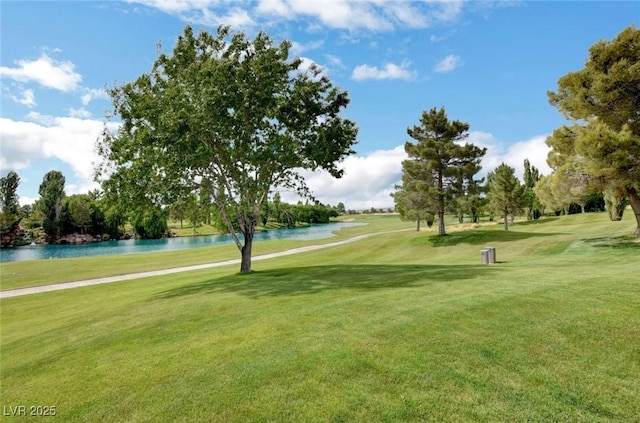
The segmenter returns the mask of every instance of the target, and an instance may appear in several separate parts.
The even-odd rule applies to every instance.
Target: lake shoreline
[[[75,243],[60,244],[56,243],[29,245],[3,249],[0,258],[1,263],[20,261],[80,257],[100,255],[131,254],[147,252],[168,251],[233,243],[233,237],[228,234],[203,235],[192,236],[180,236],[155,239],[135,239],[111,240],[95,242]],[[304,227],[272,229],[257,231],[254,236],[254,241],[287,239],[313,240],[333,236],[332,232],[341,228],[362,224],[355,222],[332,222],[325,224],[314,224]]]

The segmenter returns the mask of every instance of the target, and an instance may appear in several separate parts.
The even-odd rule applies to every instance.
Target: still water
[[[168,251],[233,243],[232,237],[228,234],[222,235],[181,237],[153,240],[130,240],[112,241],[75,245],[35,245],[12,248],[5,248],[0,251],[0,262],[4,262],[59,258],[85,257],[90,256],[139,253],[150,252]],[[362,225],[362,223],[350,222],[333,223],[313,225],[309,227],[292,229],[283,228],[260,232],[255,232],[254,241],[275,240],[311,240],[325,238],[333,236],[332,232],[345,227]]]

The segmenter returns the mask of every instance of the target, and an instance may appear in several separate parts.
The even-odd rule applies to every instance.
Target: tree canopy
[[[488,196],[489,206],[504,217],[504,230],[508,230],[508,217],[518,211],[521,207],[523,190],[519,180],[515,175],[515,169],[502,162],[494,171],[488,174]]]
[[[465,189],[474,184],[473,177],[480,169],[480,161],[486,152],[486,148],[480,148],[470,143],[460,144],[468,135],[469,124],[457,120],[449,121],[444,107],[439,110],[432,108],[429,112],[423,111],[419,124],[407,129],[408,134],[417,143],[405,142],[405,150],[410,157],[403,162],[403,172],[408,178],[404,178],[399,197],[408,205],[406,194],[408,193],[416,209],[424,208],[429,212],[438,216],[438,235],[445,235],[444,217],[448,202],[466,195]]]
[[[340,115],[349,102],[347,93],[334,86],[316,65],[304,70],[300,58],[289,59],[290,42],[277,44],[262,31],[252,41],[242,33],[231,33],[228,27],[220,27],[215,35],[202,30],[197,34],[187,25],[170,54],[160,52],[151,70],[135,80],[108,90],[114,105],[113,115],[123,122],[116,134],[106,130],[97,145],[104,162],[97,172],[107,193],[131,204],[168,205],[204,186],[211,187],[209,194],[242,254],[241,272],[250,272],[253,234],[269,192],[274,187],[285,187],[307,195],[307,186],[299,173],[301,169],[324,169],[337,178],[343,174],[337,163],[353,152],[357,134],[356,124]]]
[[[549,163],[554,169],[563,168],[580,169],[588,177],[591,188],[606,192],[625,193],[629,200],[637,222],[635,235],[640,237],[640,30],[632,26],[623,30],[613,41],[599,41],[591,47],[584,69],[566,74],[558,80],[558,91],[548,93],[549,101],[573,124],[558,129],[546,140],[551,149]]]
[[[4,177],[0,178],[0,235],[3,235],[13,230],[20,221],[19,204],[19,198],[17,194],[17,189],[20,183],[20,177],[15,171],[11,171]]]
[[[41,197],[41,202],[40,206],[43,213],[43,228],[49,237],[60,237],[62,228],[62,211],[63,201],[66,195],[64,189],[66,179],[60,171],[52,170],[45,175],[39,189],[39,193]]]

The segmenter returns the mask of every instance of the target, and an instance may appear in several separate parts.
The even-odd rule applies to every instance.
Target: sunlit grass
[[[632,220],[612,223],[602,214],[558,218],[514,225],[508,233],[495,224],[436,238],[432,231],[406,231],[371,237],[356,243],[259,262],[254,273],[240,276],[234,266],[1,300],[1,406],[56,404],[59,421],[151,421],[514,421],[635,421],[640,413],[640,313],[640,245],[629,238]],[[479,250],[488,244],[497,247],[499,265],[480,266]],[[376,230],[398,229],[397,222],[371,217]],[[363,232],[363,227],[353,227],[345,237]]]
[[[140,254],[131,254],[48,260],[37,260],[25,262],[8,262],[0,263],[0,289],[9,289],[55,283],[118,275],[230,260],[239,258],[240,254],[235,244],[195,248],[185,250]],[[266,254],[314,244],[329,243],[357,235],[391,229],[411,228],[411,223],[401,222],[395,214],[388,216],[361,216],[360,220],[368,224],[358,227],[343,228],[335,232],[334,236],[312,241],[289,240],[285,241],[258,241],[254,243],[253,250],[254,255]]]

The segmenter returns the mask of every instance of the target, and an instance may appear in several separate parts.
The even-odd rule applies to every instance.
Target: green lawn
[[[637,421],[640,409],[640,243],[627,236],[634,230],[629,212],[623,222],[609,222],[605,214],[576,215],[514,225],[508,233],[493,224],[439,238],[429,231],[388,233],[343,246],[254,263],[255,273],[240,276],[234,266],[1,300],[1,405],[4,411],[16,406],[56,405],[57,421],[115,422],[126,421],[390,421],[573,421]],[[388,217],[371,216],[369,226],[346,229],[328,242],[366,232],[413,226]],[[139,259],[148,267],[189,261],[166,253]],[[496,246],[499,264],[481,267],[479,250],[486,245]],[[118,267],[85,258],[87,266],[112,274]],[[32,262],[8,267],[17,274],[39,263]],[[265,242],[262,251],[285,249]],[[28,419],[3,416],[4,421],[24,421]],[[2,284],[4,289],[7,271],[3,263]],[[210,250],[191,253],[205,258]]]
[[[142,254],[134,254],[50,260],[37,260],[26,262],[12,262],[0,263],[0,289],[4,290],[16,288],[118,275],[222,261],[239,258],[240,254],[236,246],[230,244],[221,246],[196,248],[178,251]],[[368,225],[340,229],[333,237],[312,241],[281,241],[255,242],[253,248],[254,255],[266,254],[314,244],[328,243],[371,232],[412,228],[413,223],[403,222],[395,215],[384,216],[361,216],[360,219]]]

